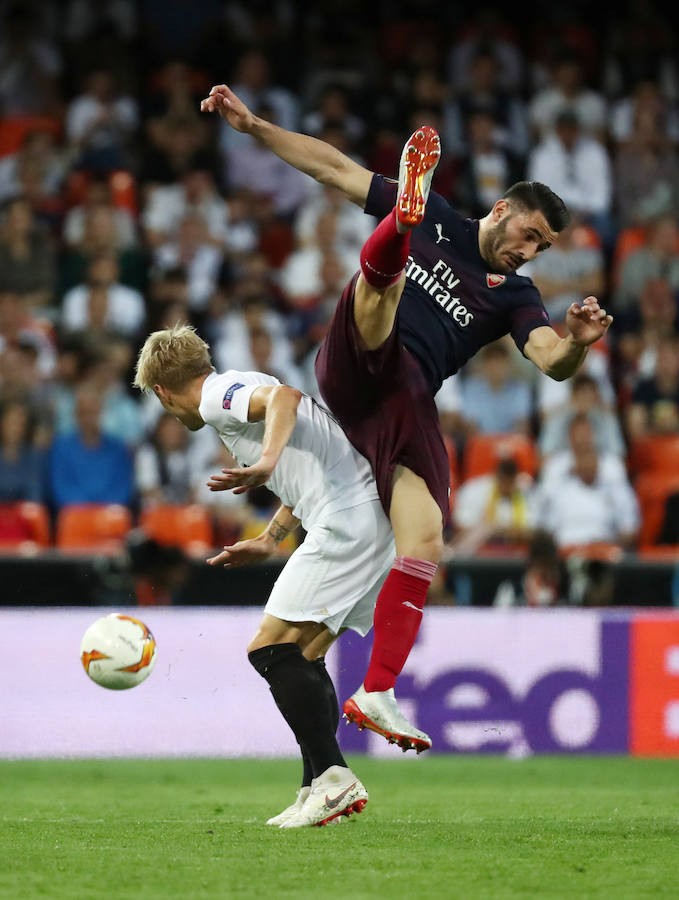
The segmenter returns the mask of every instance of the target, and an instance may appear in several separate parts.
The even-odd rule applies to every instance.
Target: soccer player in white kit
[[[207,345],[189,325],[151,333],[140,352],[134,385],[157,395],[164,407],[192,431],[211,424],[240,466],[210,477],[210,489],[242,491],[266,484],[283,502],[265,531],[255,539],[237,543],[207,561],[214,565],[237,566],[269,557],[278,543],[301,523],[307,534],[303,544],[292,554],[272,589],[259,629],[247,648],[250,663],[268,682],[275,701],[299,743],[304,764],[302,785],[295,803],[268,822],[284,828],[323,824],[361,810],[369,798],[366,789],[345,763],[335,737],[340,712],[334,687],[324,665],[324,655],[341,631],[349,627],[364,636],[371,628],[376,598],[393,561],[395,551],[390,524],[383,511],[368,461],[355,450],[330,414],[309,397],[263,373],[230,371],[217,375],[212,365]],[[403,719],[403,727],[416,741],[431,741]]]

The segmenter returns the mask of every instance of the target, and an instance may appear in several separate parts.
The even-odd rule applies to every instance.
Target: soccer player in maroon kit
[[[439,136],[429,126],[418,129],[404,145],[398,183],[369,171],[321,140],[284,130],[254,115],[226,85],[218,85],[201,104],[202,111],[217,112],[234,128],[252,135],[281,158],[325,185],[329,183],[381,221],[361,252],[361,269],[345,288],[315,364],[321,394],[356,448],[371,461],[382,502],[393,527],[397,556],[376,603],[372,655],[363,685],[343,706],[346,717],[391,739],[407,738],[418,752],[432,745],[428,737],[405,721],[394,699],[394,686],[416,638],[427,593],[442,552],[442,529],[449,517],[449,467],[433,398],[445,378],[454,373],[483,346],[510,332],[519,350],[543,372],[559,381],[572,376],[582,364],[589,346],[605,334],[612,321],[593,296],[569,307],[566,337],[560,338],[551,326],[539,294],[529,278],[516,275],[516,269],[550,247],[570,218],[562,201],[543,184],[523,181],[511,187],[482,220],[463,219],[442,196],[428,193],[440,152]]]

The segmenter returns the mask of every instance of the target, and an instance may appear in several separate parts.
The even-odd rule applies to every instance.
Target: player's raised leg
[[[395,473],[390,511],[390,517],[395,538],[397,556],[379,595],[375,611],[373,646],[368,670],[362,686],[344,705],[344,714],[348,720],[382,735],[405,750],[414,749],[419,753],[432,747],[430,737],[407,721],[398,708],[394,693],[396,680],[404,666],[418,633],[428,590],[435,573],[442,549],[442,514],[438,504],[431,495],[425,481],[407,468],[399,466]]]
[[[381,346],[391,333],[403,287],[404,269],[408,258],[411,230],[422,222],[433,174],[440,157],[440,141],[437,132],[429,126],[423,126],[412,134],[404,146],[400,163],[397,202],[393,212],[386,216],[366,242],[361,252],[361,275],[357,281],[354,300],[354,319],[366,349],[373,350]]]
[[[350,721],[379,733],[405,750],[413,748],[420,752],[431,747],[431,738],[406,720],[398,708],[394,694],[394,686],[417,636],[427,592],[435,573],[442,546],[442,515],[423,478],[404,466],[395,470],[389,511],[396,542],[397,558],[379,595],[375,612],[373,649],[369,669],[363,685],[344,705],[345,716]],[[361,275],[357,282],[354,300],[354,318],[366,350],[378,349],[391,335],[404,282],[404,270],[408,256],[411,230],[422,222],[434,171],[440,157],[440,139],[434,128],[424,126],[412,134],[404,146],[400,163],[397,201],[394,211],[381,222],[363,247],[361,255]]]

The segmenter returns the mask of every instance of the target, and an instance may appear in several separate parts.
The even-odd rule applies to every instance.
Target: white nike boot
[[[414,726],[403,716],[396,701],[393,688],[382,692],[368,692],[362,686],[344,703],[343,712],[347,723],[354,722],[360,729],[367,728],[385,737],[389,742],[398,744],[404,752],[414,748],[418,754],[431,748],[432,742],[428,735]]]
[[[280,826],[286,821],[298,813],[302,808],[310,792],[310,786],[302,786],[297,792],[297,798],[294,804],[288,807],[277,815],[267,820],[267,825],[273,825]]]
[[[321,826],[333,823],[343,816],[349,816],[353,813],[361,813],[368,800],[368,793],[363,785],[349,768],[333,765],[312,781],[310,792],[301,810],[281,824],[280,828],[291,828],[311,826]]]

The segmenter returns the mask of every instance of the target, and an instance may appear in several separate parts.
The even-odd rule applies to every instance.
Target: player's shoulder
[[[200,409],[204,419],[209,422],[210,418],[224,410],[231,410],[237,393],[245,388],[251,390],[259,386],[274,386],[280,383],[276,377],[260,372],[229,369],[221,373],[212,372],[206,379],[203,385]]]
[[[493,279],[503,279],[502,284],[496,286],[503,288],[503,293],[511,297],[511,300],[518,305],[523,305],[531,303],[542,304],[540,293],[530,277],[515,273],[505,276],[488,274],[489,287],[494,287]]]

